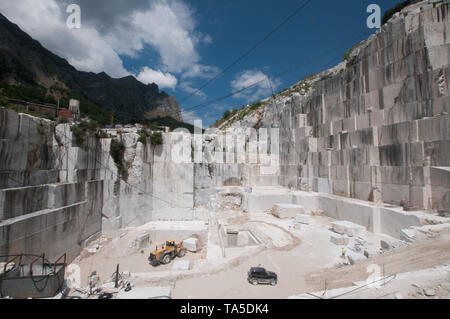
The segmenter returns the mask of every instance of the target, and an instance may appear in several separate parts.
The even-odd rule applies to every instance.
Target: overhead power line
[[[372,32],[370,31],[366,31],[339,46],[329,50],[317,56],[317,55],[307,60],[300,64],[286,69],[271,77],[279,77],[293,72],[315,60],[320,57],[328,55],[343,47],[347,47],[348,45],[347,43],[353,42],[359,39],[363,36],[366,36]],[[221,101],[241,93],[267,81],[267,79],[265,78],[261,80],[253,83],[248,86],[238,90],[231,92],[227,94],[208,101],[204,102],[188,108],[184,109],[184,111],[190,111],[196,109],[202,108]],[[336,59],[341,57],[341,55],[335,57],[329,61],[330,63]]]
[[[259,41],[225,68],[215,76],[201,86],[185,98],[180,101],[181,104],[193,96],[197,94],[204,88],[216,80],[237,64],[252,52],[258,48],[262,44],[287,23],[295,16],[303,10],[312,0],[307,0],[272,30],[267,34]]]

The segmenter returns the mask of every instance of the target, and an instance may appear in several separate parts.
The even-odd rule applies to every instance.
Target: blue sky
[[[233,90],[232,81],[245,71],[251,71],[255,74],[260,71],[269,76],[273,76],[294,66],[299,66],[299,69],[281,77],[275,77],[277,91],[288,87],[308,75],[335,65],[342,60],[343,54],[354,44],[368,37],[369,33],[361,36],[364,32],[374,32],[366,27],[367,16],[366,7],[375,1],[350,0],[346,1],[319,1],[315,0],[242,61],[204,89],[205,97],[193,96],[180,104],[183,109],[189,109],[199,104],[227,94]],[[223,69],[256,43],[294,11],[304,1],[286,0],[280,1],[266,0],[226,1],[199,0],[190,2],[195,11],[199,31],[210,36],[213,42],[200,46],[199,53],[202,58],[202,64],[214,66]],[[206,125],[210,125],[228,109],[245,105],[267,96],[267,90],[261,90],[261,94],[254,96],[255,88],[242,96],[235,97],[210,105],[195,109],[195,116],[201,117]],[[165,88],[168,93],[174,95],[180,102],[190,94],[178,88],[174,90]],[[395,5],[398,1],[377,1],[383,11]],[[137,61],[133,59],[124,59],[126,68],[135,67]],[[191,83],[196,88],[205,83],[208,79],[197,79]],[[328,52],[335,47],[336,51],[324,56]],[[359,36],[359,41],[351,41]],[[323,57],[314,59],[318,54]],[[149,52],[150,57],[155,53]]]
[[[380,5],[382,12],[394,6],[398,0],[348,0],[344,1],[326,0],[322,1],[312,0],[303,10],[248,56],[200,92],[185,100],[191,93],[249,49],[297,9],[305,0],[244,0],[239,1],[199,0],[97,0],[23,0],[13,3],[8,0],[0,0],[0,11],[49,49],[65,58],[78,69],[95,72],[105,71],[113,77],[119,77],[131,74],[145,83],[156,82],[163,90],[177,98],[182,109],[189,110],[194,106],[227,94],[270,75],[276,91],[286,88],[308,75],[321,71],[337,64],[348,49],[375,31],[367,28],[366,20],[369,15],[366,11],[368,5],[374,3]],[[185,119],[202,118],[205,127],[211,125],[227,110],[254,102],[270,95],[270,90],[265,83],[258,87],[222,101],[184,113]],[[68,29],[65,23],[67,18],[66,8],[69,3],[79,4],[81,11],[82,29]],[[281,76],[277,74],[295,67],[299,68]],[[48,21],[44,26],[41,21]]]

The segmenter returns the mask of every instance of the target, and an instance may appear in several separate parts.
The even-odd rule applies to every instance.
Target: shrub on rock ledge
[[[162,133],[160,132],[153,132],[151,136],[150,135],[150,140],[151,144],[155,146],[155,145],[159,145],[163,144],[163,140]]]
[[[142,144],[146,145],[147,141],[147,138],[150,137],[150,136],[146,130],[142,130],[138,132],[139,138],[138,137],[138,142],[142,143]]]
[[[110,154],[114,161],[118,169],[121,176],[125,178],[126,174],[126,170],[123,163],[125,150],[125,146],[122,142],[117,139],[113,139],[111,142],[110,149]]]

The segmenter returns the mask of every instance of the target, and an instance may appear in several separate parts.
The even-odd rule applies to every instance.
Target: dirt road
[[[378,256],[347,267],[339,268],[334,267],[333,251],[327,251],[325,243],[320,240],[310,243],[306,241],[290,251],[265,251],[236,267],[216,274],[177,281],[173,293],[173,298],[240,298],[244,299],[253,298],[286,298],[292,295],[323,290],[325,288],[330,289],[350,286],[353,282],[365,280],[370,276],[366,268],[373,263],[384,267],[384,275],[407,272],[431,267],[445,263],[450,261],[450,233],[445,233],[436,238],[431,239]],[[278,285],[274,287],[268,286],[253,286],[248,283],[246,277],[249,267],[261,264],[278,273],[279,278]],[[317,272],[318,267],[323,268]],[[321,250],[321,254],[316,253]]]
[[[367,268],[370,264],[375,264],[380,266],[384,276],[428,268],[445,263],[450,261],[450,233],[443,233],[437,238],[429,239],[424,242],[419,243],[380,255],[374,258],[368,259],[354,265],[355,266],[341,268],[325,269],[308,274],[305,279],[309,291],[323,290],[325,281],[328,289],[340,288],[349,286],[356,281],[366,280],[368,275]]]

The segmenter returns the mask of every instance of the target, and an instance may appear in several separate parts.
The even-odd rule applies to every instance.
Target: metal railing
[[[42,262],[44,266],[45,260],[45,253],[42,254],[42,255],[33,260],[30,264],[30,275],[33,275],[33,264],[37,261],[42,258]]]
[[[4,266],[4,273],[2,274],[6,275],[7,270],[7,266],[12,263],[18,258],[20,258],[19,261],[19,267],[22,263],[22,255],[18,255],[16,256],[10,260],[7,261]]]
[[[64,262],[63,264],[65,267],[66,263],[66,253],[65,253],[57,259],[54,264],[54,273],[56,273],[56,269],[58,262],[59,261],[63,258],[64,258]]]

